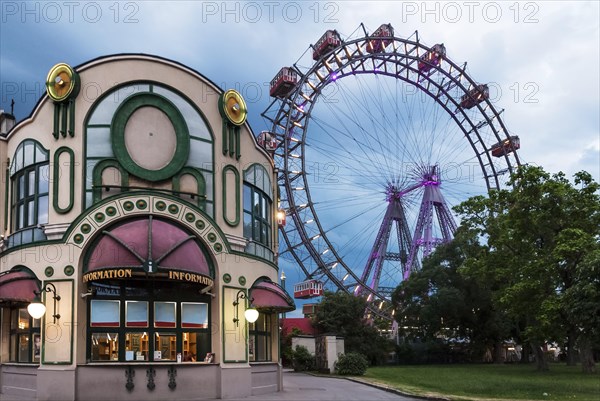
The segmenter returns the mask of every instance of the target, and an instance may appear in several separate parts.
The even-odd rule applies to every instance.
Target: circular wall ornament
[[[246,280],[245,276],[240,276],[238,280],[239,284],[243,286],[246,284]]]
[[[222,112],[229,121],[233,124],[237,126],[241,125],[246,121],[247,113],[247,107],[245,102],[241,94],[234,90],[230,89],[225,92],[220,98],[220,105]]]
[[[45,268],[44,272],[47,277],[52,277],[54,273],[54,268],[51,266],[49,266]]]
[[[65,265],[64,271],[65,275],[69,276],[73,275],[75,270],[73,266],[71,265],[67,265],[66,267]]]
[[[80,83],[79,75],[68,65],[64,63],[60,63],[51,68],[46,79],[46,89],[49,97],[56,102],[61,102],[67,100],[67,99],[76,97],[79,91]]]
[[[227,283],[231,282],[231,275],[229,273],[225,273],[223,276],[223,280],[226,284]]]
[[[169,178],[179,171],[185,164],[189,156],[190,140],[188,127],[181,113],[175,105],[167,99],[159,95],[150,93],[139,93],[131,96],[121,104],[115,113],[111,125],[111,135],[113,151],[119,161],[129,173],[150,181],[159,181]]]

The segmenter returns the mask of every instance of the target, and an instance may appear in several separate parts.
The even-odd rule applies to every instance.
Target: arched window
[[[214,269],[204,247],[197,238],[175,224],[149,216],[123,222],[102,233],[87,253],[83,280],[94,294],[88,305],[89,318],[87,344],[87,359],[92,362],[177,362],[179,354],[183,362],[199,362],[204,360],[204,356],[213,352],[211,345],[211,296],[198,291],[213,285]]]
[[[244,212],[244,237],[250,240],[246,248],[246,252],[259,256],[273,262],[273,252],[271,248],[273,244],[272,235],[272,192],[271,179],[267,170],[262,166],[258,164],[254,164],[248,169],[244,171],[244,192],[243,196]]]
[[[20,143],[16,150],[10,167],[12,232],[8,246],[14,246],[39,240],[45,240],[46,236],[40,226],[48,222],[49,200],[49,152],[42,147],[40,143],[34,140],[28,139]]]
[[[157,100],[162,105],[167,103],[181,115],[182,121],[189,132],[189,154],[179,174],[170,176],[172,187],[162,186],[160,190],[166,191],[198,205],[208,214],[212,216],[214,211],[213,164],[213,137],[208,124],[202,113],[193,102],[175,89],[151,82],[132,82],[108,92],[96,102],[87,117],[85,124],[85,208],[89,207],[106,197],[127,191],[150,188],[144,181],[149,177],[131,171],[115,151],[115,147],[127,149],[127,153],[138,149],[127,142],[115,144],[115,133],[113,129],[113,120],[120,115],[118,110],[131,99],[137,97],[145,104],[151,99]],[[132,159],[133,164],[141,163],[136,170],[153,169],[145,165],[147,161]],[[110,162],[115,164],[110,166],[98,164]],[[117,163],[121,164],[121,169],[116,167]],[[138,109],[144,110],[145,106]]]

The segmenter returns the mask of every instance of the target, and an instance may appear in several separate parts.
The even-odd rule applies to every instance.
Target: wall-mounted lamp
[[[95,287],[91,288],[89,288],[86,293],[81,293],[81,298],[83,299],[90,296],[95,296],[97,291]]]
[[[56,292],[56,287],[51,283],[47,283],[39,292],[33,291],[36,296],[35,301],[29,304],[27,308],[29,314],[35,319],[40,319],[44,315],[46,311],[46,307],[41,301],[41,292],[53,292],[53,303],[54,301],[53,310],[54,311],[53,318],[53,323],[55,324],[57,319],[60,319],[60,314],[56,314],[56,309],[57,301],[60,301],[61,297]]]
[[[236,300],[232,303],[235,308],[234,313],[234,318],[233,320],[237,327],[239,325],[238,310],[239,300],[248,298],[243,290],[239,290],[236,296]],[[247,308],[244,313],[245,318],[249,323],[253,323],[259,318],[259,313],[256,309],[252,308]],[[249,299],[250,305],[254,300],[254,298]]]

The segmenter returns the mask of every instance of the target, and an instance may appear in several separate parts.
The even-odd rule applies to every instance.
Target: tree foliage
[[[364,355],[371,364],[382,364],[387,358],[387,354],[393,347],[390,340],[382,335],[375,326],[365,319],[366,302],[363,298],[339,291],[337,292],[325,292],[322,300],[317,309],[313,324],[320,334],[331,334],[344,337],[344,345],[346,353],[354,352]]]
[[[499,286],[494,291],[494,303],[515,320],[524,322],[523,337],[529,341],[536,353],[539,369],[546,369],[541,346],[546,340],[569,341],[568,351],[572,352],[575,339],[581,335],[588,337],[592,331],[587,323],[574,315],[574,304],[581,305],[568,295],[580,287],[583,278],[598,280],[597,271],[592,271],[586,261],[599,249],[600,233],[600,209],[599,186],[587,172],[575,174],[574,185],[561,173],[551,175],[538,167],[523,167],[511,178],[512,190],[493,191],[488,198],[479,197],[470,199],[457,207],[465,229],[478,235],[490,250],[485,257],[465,259],[465,275],[473,277],[487,277]]]
[[[480,196],[471,198],[455,208],[461,218],[461,225],[452,244],[440,247],[424,262],[422,271],[414,273],[396,290],[394,297],[398,306],[397,317],[401,327],[409,327],[412,334],[428,338],[444,336],[466,337],[474,344],[513,338],[529,343],[536,354],[539,369],[548,369],[541,345],[547,341],[567,342],[568,359],[573,360],[573,349],[578,343],[587,372],[595,369],[591,350],[600,346],[600,187],[587,172],[576,173],[572,184],[563,173],[550,175],[541,168],[526,166],[519,169],[509,183],[509,188],[491,192],[489,197]]]
[[[395,317],[398,322],[400,334],[405,338],[431,344],[440,338],[461,341],[467,344],[472,358],[480,361],[487,350],[497,345],[502,340],[507,337],[511,327],[505,316],[493,306],[491,281],[462,275],[460,270],[468,256],[475,259],[487,252],[486,247],[479,244],[472,232],[461,229],[451,243],[439,246],[433,254],[424,261],[422,270],[412,273],[409,280],[402,283],[395,291],[392,298],[397,310]]]

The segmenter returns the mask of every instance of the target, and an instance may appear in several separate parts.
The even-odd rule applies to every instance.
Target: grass
[[[549,372],[537,372],[534,365],[477,365],[430,365],[375,367],[369,368],[364,378],[373,382],[383,383],[397,389],[416,395],[439,395],[445,398],[455,400],[557,400],[600,401],[600,374],[587,375],[582,373],[580,365],[572,367],[561,364],[552,364]]]

